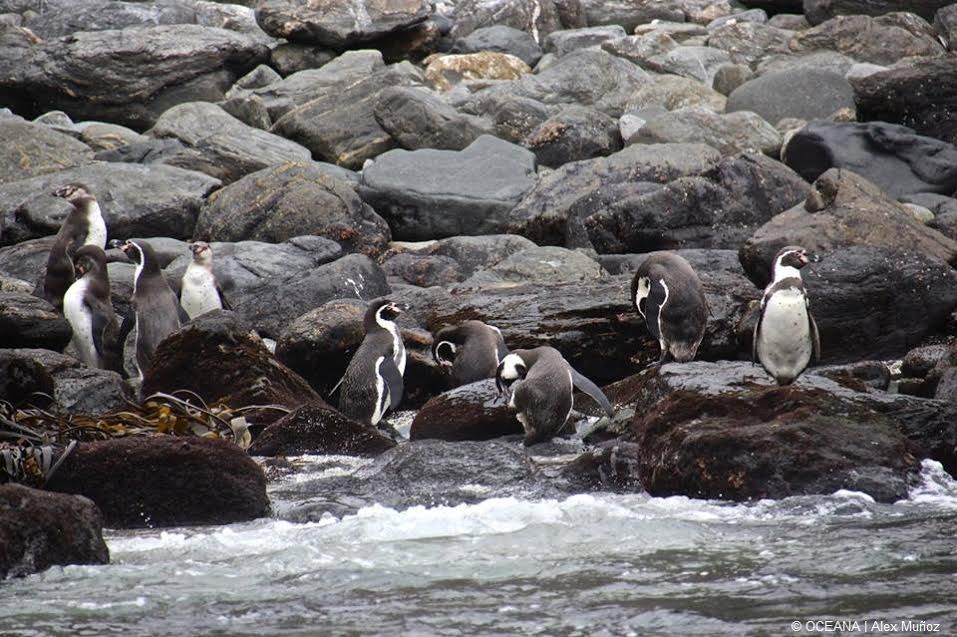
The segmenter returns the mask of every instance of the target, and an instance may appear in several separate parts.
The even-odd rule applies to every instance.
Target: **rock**
[[[771,55],[757,63],[755,71],[756,75],[763,75],[786,71],[811,70],[822,72],[828,71],[842,75],[846,74],[857,62],[852,58],[838,52],[824,49],[798,53]]]
[[[810,27],[804,15],[800,15],[796,13],[779,13],[769,17],[768,24],[782,29],[796,31],[804,30]],[[800,2],[795,2],[797,11],[803,10]]]
[[[660,106],[669,111],[687,108],[703,108],[719,113],[725,112],[726,100],[724,96],[696,81],[685,77],[673,75],[663,75],[653,79],[637,90],[629,99],[625,107],[626,111],[631,111],[646,108],[650,106]]]
[[[783,245],[798,244],[813,253],[828,254],[850,246],[869,246],[894,250],[906,245],[911,250],[941,262],[957,263],[957,243],[918,222],[903,206],[888,198],[873,184],[848,170],[831,169],[816,180],[806,201],[777,215],[756,231],[740,249],[741,260],[750,278],[762,287],[768,283],[773,256]]]
[[[534,66],[542,56],[542,50],[538,43],[530,33],[505,25],[496,25],[477,29],[465,36],[455,41],[452,47],[452,53],[461,54],[479,53],[485,51],[496,52],[514,56],[522,60],[530,67]]]
[[[382,264],[383,271],[390,277],[397,277],[407,284],[423,287],[438,286],[449,287],[465,278],[458,263],[453,258],[437,255],[424,255],[409,253],[401,253],[387,259]]]
[[[953,117],[954,105],[957,101],[957,56],[946,56],[941,58],[918,60],[888,71],[874,74],[853,82],[859,120],[865,121],[875,120],[901,124],[914,129],[917,133],[957,144],[957,118]]]
[[[111,238],[164,236],[186,238],[191,236],[195,219],[204,198],[220,185],[219,181],[203,174],[163,165],[150,166],[93,162],[75,168],[0,185],[0,244],[6,245],[57,232],[61,222],[71,205],[52,194],[55,189],[70,182],[84,183],[97,195]]]
[[[55,309],[51,304],[40,298],[21,292],[0,292],[0,348],[41,348],[55,350],[62,350],[72,338],[72,331],[68,322]]]
[[[422,0],[380,0],[370,3],[359,0],[315,0],[305,4],[291,0],[264,0],[257,5],[256,20],[264,31],[277,38],[340,49],[350,48],[360,43],[377,39],[387,34],[413,26],[425,20],[431,14],[430,5]]]
[[[529,66],[522,60],[509,54],[487,51],[468,54],[436,56],[428,62],[424,76],[436,90],[447,91],[464,80],[516,80],[532,72]]]
[[[935,15],[933,21],[934,28],[942,39],[942,43],[951,51],[957,50],[957,8],[947,0],[947,5],[939,9]]]
[[[757,9],[750,9],[737,12],[731,14],[716,18],[706,25],[707,31],[714,31],[724,26],[741,22],[745,22],[761,24],[766,24],[768,21],[768,13],[764,10],[759,8]]]
[[[45,349],[24,349],[0,349],[0,389],[6,390],[1,395],[22,400],[27,404],[46,408],[54,405],[65,413],[94,416],[125,407],[128,397],[128,392],[119,374],[111,371],[86,368],[77,360],[69,356]]]
[[[727,156],[747,152],[759,152],[776,157],[781,146],[781,136],[769,123],[753,112],[745,111],[723,114],[717,114],[707,110],[691,108],[672,111],[653,118],[646,123],[632,139],[633,142],[657,144],[664,143],[705,143]]]
[[[194,240],[231,242],[249,240],[277,243],[299,236],[309,234],[321,236],[336,242],[347,252],[361,252],[374,257],[384,250],[391,237],[388,224],[361,201],[349,183],[327,175],[308,160],[280,164],[252,173],[214,194],[208,199],[199,216],[194,234]]]
[[[947,354],[947,346],[942,344],[917,347],[909,351],[903,358],[901,368],[901,375],[906,378],[924,378]]]
[[[957,192],[957,146],[919,135],[909,128],[879,122],[851,123],[812,122],[792,136],[783,154],[784,162],[808,181],[812,181],[831,168],[841,168],[851,170],[872,182],[894,199],[918,193],[938,193],[947,195]]]
[[[670,20],[684,23],[685,17],[684,11],[673,3],[664,3],[653,0],[583,0],[587,22],[590,26],[611,25],[620,25],[627,31],[632,32],[637,26],[659,21],[665,21]]]
[[[749,66],[740,64],[724,64],[717,68],[714,76],[713,85],[713,89],[720,94],[726,96],[730,95],[734,90],[752,78],[752,72]]]
[[[455,3],[453,18],[455,22],[450,35],[453,40],[459,40],[479,29],[494,26],[506,26],[529,33],[538,43],[551,32],[562,28],[555,0],[504,0],[500,2],[490,3],[485,0],[461,0]]]
[[[790,41],[790,48],[794,51],[807,51],[817,49],[829,49],[843,53],[859,61],[885,65],[890,65],[905,57],[934,56],[943,54],[943,49],[937,40],[930,25],[912,14],[895,13],[881,16],[876,18],[864,15],[838,16],[809,29],[796,33]]]
[[[816,25],[840,15],[863,15],[878,16],[893,12],[906,11],[912,12],[929,21],[933,19],[937,10],[951,3],[951,0],[921,0],[916,2],[912,1],[892,0],[805,0],[804,9],[807,20],[812,24]]]
[[[680,46],[665,52],[654,56],[647,59],[644,65],[648,69],[662,73],[671,73],[696,80],[708,87],[712,86],[715,73],[719,67],[732,62],[732,58],[727,52],[715,48],[700,46]]]
[[[62,109],[76,119],[91,119],[116,123],[136,129],[147,129],[164,110],[178,103],[194,101],[220,101],[233,81],[267,59],[269,49],[254,37],[222,29],[193,25],[131,27],[123,30],[79,31],[68,37],[39,43],[27,48],[0,46],[0,103],[10,104],[18,112],[35,115],[49,110]]]
[[[631,145],[636,141],[638,133],[648,120],[661,115],[668,111],[662,106],[653,105],[647,107],[624,113],[619,120],[619,131],[626,146]]]
[[[482,236],[459,236],[428,242],[421,246],[414,244],[405,249],[417,256],[428,256],[453,260],[464,278],[473,274],[477,271],[490,268],[515,253],[536,247],[534,243],[523,237],[515,235],[486,235]]]
[[[101,442],[79,443],[47,484],[48,490],[82,495],[92,500],[102,512],[106,526],[116,528],[153,527],[222,524],[246,521],[267,515],[269,510],[265,478],[260,467],[232,442],[194,437],[151,436],[120,438]]]
[[[57,172],[92,161],[93,151],[83,143],[48,126],[26,121],[16,117],[0,118],[0,136],[5,142],[0,149],[0,184],[20,180],[39,175]]]
[[[493,265],[477,272],[468,280],[456,288],[457,292],[473,287],[508,286],[533,283],[586,282],[599,279],[603,273],[601,266],[594,260],[581,252],[554,246],[537,246],[515,252]]]
[[[460,113],[429,91],[405,87],[392,87],[381,91],[374,107],[374,114],[379,125],[403,148],[410,150],[429,148],[452,150],[462,150],[482,135],[490,132],[491,126],[478,118]]]
[[[534,153],[539,164],[551,167],[556,167],[569,162],[609,155],[621,149],[622,143],[617,120],[591,108],[570,106],[544,122],[523,141],[523,145]]]
[[[651,34],[668,36],[678,43],[688,43],[695,46],[703,45],[708,35],[708,31],[705,26],[682,21],[664,20],[657,20],[636,26],[633,31],[637,35],[647,35]]]
[[[187,152],[173,157],[164,162],[184,168],[206,173],[228,184],[261,169],[291,161],[308,161],[312,158],[308,150],[296,143],[247,125],[227,113],[219,106],[204,102],[192,102],[176,105],[162,114],[148,133],[157,138],[176,138],[185,144]]]
[[[291,412],[268,427],[256,438],[249,450],[251,456],[279,456],[286,455],[319,454],[362,456],[375,456],[395,446],[395,442],[378,432],[375,427],[354,422],[322,402],[304,405]]]
[[[706,40],[708,47],[727,51],[734,63],[745,64],[753,67],[761,60],[771,55],[788,53],[790,39],[794,34],[790,31],[785,30],[766,24],[744,21],[737,21],[714,29]]]
[[[420,240],[467,234],[471,235],[500,232],[504,226],[504,217],[535,182],[535,160],[532,152],[489,136],[482,136],[460,152],[426,149],[414,151],[396,150],[384,154],[364,170],[359,189],[359,195],[389,222],[395,238],[403,240]]]
[[[846,385],[850,385],[856,381],[862,382],[865,386],[882,391],[888,390],[891,379],[891,372],[887,365],[880,361],[861,361],[847,364],[818,368],[816,373]]]
[[[819,71],[811,69],[793,69],[763,75],[742,84],[728,96],[727,111],[753,111],[768,122],[775,123],[787,117],[809,120],[827,118],[840,108],[854,108],[854,92],[842,75],[828,71]]]
[[[664,33],[651,33],[643,35],[634,35],[604,41],[601,45],[601,49],[639,65],[643,65],[648,59],[676,48],[678,44],[668,35]]]
[[[385,68],[350,84],[328,92],[289,111],[277,121],[272,130],[307,147],[316,158],[350,168],[360,168],[364,162],[394,147],[393,138],[381,128],[374,115],[374,107],[381,91],[390,86],[408,86],[421,81],[421,72],[406,62]]]
[[[103,517],[93,502],[85,498],[52,493],[16,484],[0,484],[0,578],[19,577],[43,571],[55,565],[84,564],[108,564],[109,552],[102,535]]]
[[[128,145],[146,142],[148,138],[126,127],[114,124],[90,121],[77,123],[76,128],[80,134],[80,138],[88,147],[97,152],[114,150]]]
[[[514,143],[520,143],[560,107],[549,107],[534,99],[514,96],[503,93],[498,93],[489,96],[480,103],[471,105],[480,107],[479,114],[492,121],[495,136]]]
[[[292,42],[287,42],[276,47],[271,51],[270,64],[283,78],[300,71],[319,68],[336,58],[336,52],[326,48]]]
[[[618,25],[608,25],[555,31],[548,35],[544,44],[544,51],[554,53],[560,57],[570,52],[584,48],[599,46],[606,41],[626,37],[625,29]]]
[[[417,414],[413,420],[410,431],[410,440],[435,439],[451,441],[474,440],[485,440],[510,435],[524,435],[523,427],[507,404],[505,396],[499,393],[494,380],[488,379],[455,388],[429,400]]]
[[[49,251],[53,244],[55,236],[51,235],[41,238],[23,241],[0,249],[0,273],[29,282],[29,289],[23,292],[30,294],[39,286],[41,279],[41,274],[45,274],[45,269]]]

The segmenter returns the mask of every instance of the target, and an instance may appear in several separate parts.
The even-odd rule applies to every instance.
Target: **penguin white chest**
[[[90,206],[90,210],[87,216],[88,230],[85,245],[95,245],[105,250],[107,235],[107,228],[99,207],[95,202]]]
[[[205,268],[191,263],[183,276],[180,303],[191,319],[222,307],[213,274]]]
[[[810,362],[813,349],[806,301],[803,292],[795,287],[775,292],[766,302],[757,343],[758,356],[764,366],[774,375],[785,377],[796,377]]]
[[[63,306],[64,315],[70,324],[73,332],[71,342],[81,361],[91,367],[98,367],[97,360],[98,356],[94,344],[92,330],[92,315],[84,303],[84,297],[89,282],[86,278],[82,278],[72,284],[64,295]]]

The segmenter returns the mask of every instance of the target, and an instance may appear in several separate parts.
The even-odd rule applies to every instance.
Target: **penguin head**
[[[388,329],[387,323],[390,323],[402,313],[402,309],[395,303],[387,299],[380,299],[371,303],[367,310],[364,319],[364,328],[367,334],[378,327]]]
[[[158,272],[160,271],[158,260],[155,253],[150,245],[146,241],[138,240],[132,240],[122,241],[114,240],[110,245],[118,248],[139,267],[137,271]]]
[[[74,265],[76,272],[82,276],[92,272],[95,273],[100,271],[105,267],[106,261],[106,256],[103,250],[99,246],[90,244],[83,246],[77,250],[73,257]]]
[[[433,357],[440,366],[449,367],[453,365],[457,348],[456,344],[447,340],[435,341],[432,349]]]
[[[212,261],[212,252],[211,248],[207,242],[200,241],[196,241],[189,244],[189,248],[192,254],[193,261],[202,265],[209,265]]]
[[[634,278],[632,287],[633,303],[636,309],[642,317],[646,317],[645,302],[650,294],[651,286],[651,279],[646,276]]]
[[[74,182],[60,187],[53,192],[54,196],[65,199],[74,205],[78,205],[83,202],[88,201],[94,201],[95,198],[84,184]]]
[[[517,381],[525,378],[527,374],[528,370],[526,363],[519,355],[513,353],[506,355],[496,369],[496,383],[499,393],[503,393],[510,388]]]
[[[821,259],[815,255],[810,255],[802,246],[785,246],[779,250],[774,259],[772,275],[775,280],[788,276],[795,276],[796,272],[812,262],[817,262]]]

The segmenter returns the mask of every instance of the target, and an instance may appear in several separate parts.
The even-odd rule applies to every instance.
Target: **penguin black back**
[[[469,320],[458,325],[443,328],[433,337],[432,356],[441,366],[451,368],[451,374],[454,386],[458,386],[495,377],[497,366],[508,353],[502,334],[497,328],[476,320]]]

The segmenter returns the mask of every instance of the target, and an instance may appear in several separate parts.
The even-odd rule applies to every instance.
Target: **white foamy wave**
[[[910,490],[909,498],[896,503],[897,505],[920,504],[929,504],[949,510],[957,509],[957,480],[947,472],[939,462],[928,459],[923,459],[919,484]]]

